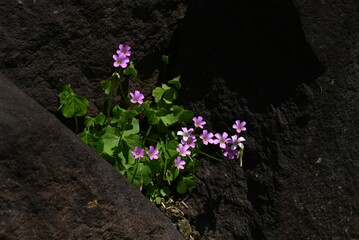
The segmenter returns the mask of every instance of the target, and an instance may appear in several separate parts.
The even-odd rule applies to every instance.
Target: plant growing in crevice
[[[181,87],[180,75],[154,88],[150,97],[144,95],[138,90],[129,93],[124,91],[124,85],[131,77],[137,78],[137,71],[132,60],[130,62],[131,49],[128,45],[120,44],[119,48],[113,56],[115,70],[110,79],[101,81],[100,86],[107,96],[107,107],[93,116],[86,115],[89,107],[88,100],[75,94],[70,85],[65,85],[59,95],[60,104],[59,109],[66,118],[74,117],[77,126],[77,117],[84,116],[84,129],[78,133],[78,126],[76,129],[78,136],[123,175],[136,187],[140,189],[152,202],[159,204],[169,197],[179,194],[184,194],[196,186],[194,177],[201,164],[197,157],[201,154],[215,160],[222,161],[201,149],[209,144],[218,144],[225,157],[231,159],[242,159],[245,139],[238,134],[246,130],[246,122],[237,120],[232,127],[236,130],[236,134],[229,136],[226,132],[220,133],[212,133],[205,129],[206,122],[202,116],[195,116],[193,112],[175,104]],[[165,65],[168,64],[168,57],[163,55],[162,59]]]

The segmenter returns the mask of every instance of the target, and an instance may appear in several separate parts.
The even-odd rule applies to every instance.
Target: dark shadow
[[[194,1],[190,4],[186,16],[175,33],[170,46],[171,72],[173,76],[180,75],[184,86],[183,99],[195,101],[203,98],[204,94],[209,91],[215,77],[220,77],[226,79],[229,88],[247,100],[250,107],[253,111],[259,110],[270,104],[277,105],[289,98],[295,87],[300,83],[308,83],[319,77],[324,70],[305,38],[297,10],[289,1],[279,1],[271,0],[265,1],[241,2],[238,7],[220,1],[208,0],[202,3]]]

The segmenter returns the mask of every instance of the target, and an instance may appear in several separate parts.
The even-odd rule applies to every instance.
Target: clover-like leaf
[[[60,101],[60,105],[59,110],[60,108],[62,113],[66,118],[70,118],[74,116],[78,117],[83,116],[87,113],[89,106],[89,102],[86,98],[79,96],[75,94],[70,86],[71,85],[65,85],[62,91],[60,92],[59,97]]]
[[[137,71],[134,66],[133,62],[131,61],[129,65],[128,64],[127,68],[124,69],[123,74],[128,76],[131,75],[135,77],[137,77],[137,73],[138,75]]]
[[[180,90],[181,89],[180,76],[178,76],[173,79],[168,81],[168,84],[173,85],[176,89]]]
[[[154,98],[156,103],[158,103],[161,99],[164,93],[164,91],[161,87],[157,87],[152,90],[152,95]]]

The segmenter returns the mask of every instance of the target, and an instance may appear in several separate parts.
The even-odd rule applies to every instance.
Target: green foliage
[[[196,157],[199,153],[211,158],[217,159],[199,150],[202,146],[202,141],[197,142],[195,148],[191,149],[190,155],[184,157],[185,161],[181,159],[183,166],[173,162],[179,158],[179,144],[181,140],[176,133],[182,126],[188,126],[194,118],[193,112],[175,104],[181,86],[180,75],[153,89],[149,100],[139,102],[134,101],[133,93],[125,93],[122,86],[129,77],[137,78],[138,74],[132,61],[128,66],[113,73],[110,79],[101,81],[100,86],[107,97],[107,109],[99,112],[94,116],[85,116],[89,107],[88,99],[76,95],[69,85],[65,85],[59,95],[59,109],[66,118],[74,117],[77,123],[76,117],[84,116],[84,128],[78,135],[83,141],[111,164],[116,170],[127,178],[132,184],[138,188],[154,203],[160,204],[167,198],[186,193],[196,187],[194,176],[201,164]],[[150,148],[158,150],[157,159],[149,154]],[[168,56],[162,56],[163,64],[168,65]],[[141,156],[135,150],[144,151]],[[113,103],[113,99],[120,99],[117,103]],[[243,154],[243,149],[241,149],[240,158]],[[133,96],[131,101],[129,95]],[[120,96],[116,96],[119,91]]]
[[[121,96],[121,102],[112,106],[112,100],[116,95],[118,86],[122,92],[122,85],[128,75],[137,77],[137,71],[132,62],[121,72],[115,72],[110,79],[101,81],[100,86],[108,97],[108,104],[110,104],[110,111],[100,112],[95,116],[86,116],[83,131],[78,134],[81,139],[111,164],[135,186],[139,188],[152,202],[159,204],[174,194],[183,194],[194,188],[194,174],[198,167],[190,167],[180,171],[173,163],[174,159],[178,156],[177,148],[179,139],[176,133],[180,126],[190,122],[194,115],[192,111],[186,110],[175,104],[181,85],[179,76],[153,89],[152,94],[153,100],[148,100],[139,105],[129,103],[128,96]],[[59,109],[65,117],[84,116],[87,112],[89,105],[87,99],[77,96],[69,85],[65,85],[59,95],[60,105]],[[132,152],[136,146],[147,150],[150,145],[159,150],[158,159],[151,160],[147,157],[135,158]],[[168,64],[168,57],[163,56],[164,63]]]
[[[83,116],[87,113],[89,107],[89,103],[87,99],[83,97],[81,97],[75,94],[70,85],[65,85],[59,95],[60,106],[59,106],[58,110],[62,110],[61,111],[64,117],[70,118],[74,116],[78,117]]]

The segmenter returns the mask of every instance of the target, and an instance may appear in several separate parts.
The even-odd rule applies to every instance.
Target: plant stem
[[[200,152],[201,154],[206,156],[217,161],[222,161],[224,160],[215,157],[206,153],[201,151],[202,150],[198,150],[199,154]]]
[[[163,168],[164,172],[163,170],[163,176],[166,176],[167,167],[167,163],[168,159],[166,157],[165,159],[164,170]],[[166,146],[165,144],[166,148],[165,148],[167,151],[167,139],[166,142]],[[161,140],[161,144],[162,146],[162,142]]]
[[[137,160],[135,171],[133,176],[131,180],[131,184],[132,184],[135,177],[137,173],[139,162],[139,160]]]
[[[119,84],[121,97],[122,100],[125,101],[125,93],[124,95],[122,84],[120,80]]]
[[[108,103],[107,114],[108,119],[110,119],[111,110],[112,108],[112,104],[113,100],[117,93],[118,86],[120,81],[118,80],[121,80],[116,77],[117,78],[113,79],[113,83],[111,87],[111,91],[110,91]]]
[[[143,141],[143,143],[145,143],[150,132],[152,128],[152,126],[151,124],[147,131]]]

